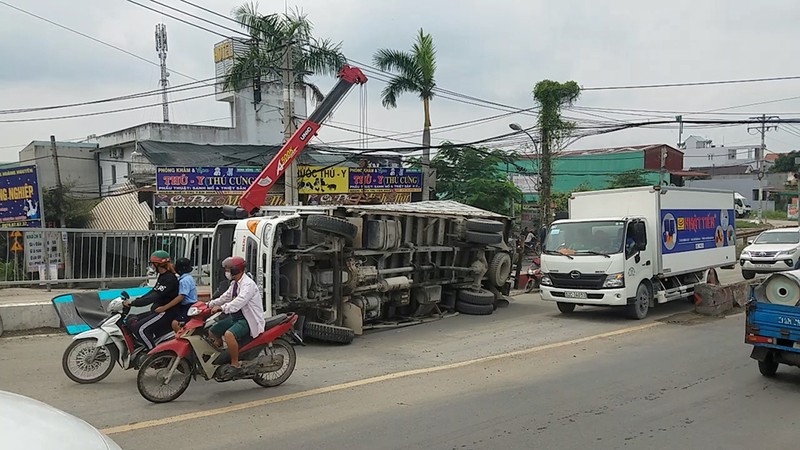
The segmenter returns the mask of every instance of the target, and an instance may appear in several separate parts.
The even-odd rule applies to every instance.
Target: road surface
[[[645,321],[627,321],[616,309],[580,308],[571,316],[560,315],[553,304],[541,302],[536,295],[527,295],[489,317],[460,316],[403,329],[372,333],[343,348],[316,344],[298,349],[298,370],[283,386],[266,390],[246,381],[232,383],[194,382],[180,399],[170,404],[154,405],[141,398],[135,388],[135,372],[117,370],[98,385],[82,386],[68,381],[61,371],[60,356],[70,339],[64,335],[0,339],[0,388],[40,399],[89,421],[127,449],[370,448],[526,448],[794,448],[796,394],[800,388],[800,371],[782,367],[776,380],[761,378],[743,340],[742,314],[716,320],[691,317],[689,304],[676,302],[656,308]],[[738,271],[720,271],[723,281],[733,281]]]

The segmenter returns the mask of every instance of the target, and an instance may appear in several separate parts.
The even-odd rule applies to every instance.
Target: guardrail
[[[78,284],[105,289],[109,283],[119,282],[132,283],[143,283],[154,275],[148,273],[148,258],[153,251],[161,249],[169,252],[174,260],[180,257],[188,257],[195,268],[193,273],[199,285],[208,284],[208,272],[211,250],[211,230],[193,231],[126,231],[43,228],[1,228],[0,233],[0,287],[11,286],[38,285],[50,287],[57,284]]]

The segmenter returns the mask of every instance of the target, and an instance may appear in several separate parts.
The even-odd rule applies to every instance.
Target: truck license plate
[[[568,291],[566,292],[565,293],[565,298],[582,299],[586,299],[587,297],[586,293],[584,292],[576,292]]]
[[[758,268],[769,268],[770,266],[771,265],[763,264],[755,264],[755,267]]]

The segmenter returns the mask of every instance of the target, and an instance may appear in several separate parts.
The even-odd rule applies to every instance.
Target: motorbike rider
[[[209,302],[208,306],[212,308],[212,312],[221,311],[229,316],[214,324],[209,330],[209,334],[218,348],[222,348],[222,339],[223,337],[230,353],[230,364],[233,369],[233,375],[242,370],[238,358],[239,345],[237,339],[242,339],[249,335],[254,338],[264,331],[265,324],[263,307],[257,284],[245,272],[246,260],[237,256],[225,258],[222,264],[226,277],[230,282],[230,286],[221,296]]]
[[[169,303],[178,295],[178,280],[173,266],[170,261],[170,256],[166,251],[156,250],[149,258],[150,266],[159,274],[155,286],[146,294],[132,301],[124,301],[123,306],[144,306],[151,305],[151,311],[137,316],[131,328],[132,333],[139,338],[148,349],[153,349],[155,338],[169,332],[171,323],[177,312],[177,308],[166,308]]]
[[[177,333],[179,331],[181,323],[185,323],[188,319],[187,313],[191,305],[195,303],[198,298],[195,280],[191,274],[193,268],[190,260],[186,258],[180,258],[175,261],[174,267],[178,276],[179,289],[178,287],[178,295],[167,304],[155,310],[161,309],[165,311],[175,308],[174,318],[171,323],[172,330]]]

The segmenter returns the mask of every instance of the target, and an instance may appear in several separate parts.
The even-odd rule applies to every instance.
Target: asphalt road
[[[284,448],[680,448],[795,448],[796,397],[800,387],[800,370],[782,367],[776,380],[761,378],[743,340],[742,314],[723,319],[686,320],[691,306],[680,302],[659,306],[645,321],[629,321],[614,309],[579,308],[573,316],[560,315],[553,304],[541,302],[536,295],[527,295],[489,317],[460,316],[403,329],[371,333],[344,347],[313,345],[298,349],[298,368],[285,385],[265,390],[246,380],[234,383],[194,382],[180,399],[169,404],[153,405],[141,398],[135,388],[135,372],[117,370],[99,384],[84,387],[70,382],[61,372],[60,357],[70,338],[64,335],[0,339],[0,389],[35,397],[80,417],[106,432],[125,449],[215,449]],[[734,281],[739,271],[720,271],[722,281]]]

